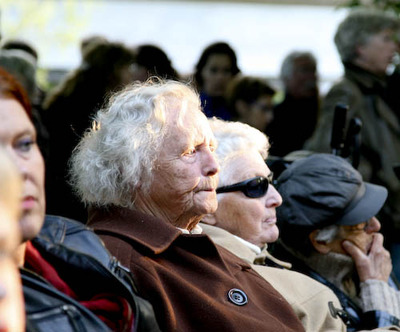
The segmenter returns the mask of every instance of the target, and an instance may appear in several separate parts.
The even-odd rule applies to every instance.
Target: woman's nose
[[[205,153],[205,157],[203,161],[204,163],[204,170],[207,176],[211,176],[216,174],[219,172],[220,168],[219,164],[215,156],[215,153],[213,152],[209,149],[207,149]]]
[[[274,186],[270,184],[268,188],[268,189],[266,197],[266,206],[269,207],[279,207],[282,203],[282,198],[278,191],[276,190]]]

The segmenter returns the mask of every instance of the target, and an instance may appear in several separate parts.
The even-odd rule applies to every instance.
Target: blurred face
[[[245,109],[241,110],[237,109],[237,110],[240,115],[239,121],[249,124],[249,125],[258,129],[261,131],[264,131],[266,127],[273,119],[272,96],[268,95],[264,95],[259,97],[254,103],[248,104],[245,102],[236,105],[243,105]]]
[[[300,57],[293,61],[293,73],[290,79],[285,82],[286,88],[289,94],[296,98],[305,98],[312,97],[318,95],[317,78],[317,70],[316,63],[311,59],[307,57]]]
[[[353,242],[356,246],[366,254],[368,254],[372,244],[374,234],[380,231],[381,225],[377,218],[373,217],[368,222],[364,222],[353,226],[340,226],[340,232],[335,240],[327,244],[331,249],[331,251],[347,255],[347,254],[343,249],[341,243],[346,240]]]
[[[213,54],[209,56],[209,57],[201,73],[203,81],[203,90],[207,95],[215,97],[216,96],[223,96],[225,93],[228,84],[233,77],[232,72],[232,64],[230,59],[228,55],[222,54]]]
[[[383,30],[381,32],[371,36],[368,42],[364,45],[357,47],[358,57],[355,62],[359,66],[377,75],[385,75],[387,67],[392,61],[396,51],[398,50],[398,46],[395,40],[395,33],[391,30]]]
[[[148,78],[148,72],[146,68],[136,63],[135,63],[131,65],[130,64],[130,69],[131,77],[132,81],[136,81],[145,82]]]
[[[27,240],[36,236],[40,230],[44,221],[45,207],[44,180],[44,163],[38,147],[36,143],[36,133],[32,124],[21,105],[16,101],[12,99],[4,99],[0,98],[0,142],[8,152],[14,161],[23,179],[23,192],[21,202],[22,216],[20,220],[20,224],[23,240]]]
[[[240,191],[218,194],[218,208],[215,214],[216,226],[223,228],[249,242],[261,247],[278,239],[279,231],[276,225],[276,208],[281,205],[282,199],[280,195],[272,185],[269,185],[267,193],[263,197],[257,198],[250,198]],[[251,150],[236,157],[231,160],[228,167],[225,171],[231,174],[231,180],[226,185],[237,183],[258,176],[268,177],[270,171],[260,154],[257,151]]]
[[[119,81],[119,85],[121,85],[123,86],[133,82],[133,74],[131,65],[126,65],[118,69],[117,76]]]
[[[150,203],[157,215],[161,214],[174,225],[181,228],[192,229],[205,213],[213,213],[217,207],[216,190],[217,182],[217,174],[219,167],[214,155],[215,145],[215,140],[210,127],[206,118],[198,109],[189,109],[183,119],[183,128],[177,126],[177,111],[171,106],[170,116],[167,122],[169,134],[166,138],[154,171],[154,177],[150,192]],[[194,224],[188,223],[192,218],[196,219]]]

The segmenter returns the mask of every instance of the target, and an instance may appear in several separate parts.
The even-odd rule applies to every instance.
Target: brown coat
[[[112,254],[131,270],[141,296],[150,301],[153,306],[160,326],[163,331],[225,331],[229,332],[240,331],[297,331],[304,331],[301,323],[285,299],[247,263],[223,248],[216,245],[205,235],[183,234],[173,226],[156,218],[126,209],[113,209],[106,211],[93,211],[88,224],[99,234]],[[242,290],[247,295],[248,303],[243,305],[234,304],[228,297],[228,292],[233,289]]]

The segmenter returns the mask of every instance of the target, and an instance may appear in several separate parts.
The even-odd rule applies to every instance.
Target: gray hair
[[[333,224],[335,225],[330,225],[319,230],[315,238],[315,240],[319,241],[323,241],[329,243],[336,239],[339,233],[340,229],[339,225],[337,225]]]
[[[230,173],[226,170],[229,163],[233,157],[246,151],[257,150],[265,160],[267,158],[270,145],[267,136],[259,130],[244,123],[227,121],[221,120],[214,117],[208,120],[217,142],[217,146],[216,153],[218,161],[220,165],[219,182],[219,186],[225,185],[229,181]]]
[[[363,8],[352,11],[339,25],[335,35],[334,40],[342,62],[352,62],[357,58],[357,54],[356,50],[358,46],[366,45],[369,41],[370,37],[384,30],[389,29],[396,31],[400,28],[400,20],[392,13],[373,9]]]
[[[86,133],[74,151],[71,160],[71,182],[77,193],[85,204],[100,206],[106,206],[113,205],[133,208],[138,188],[145,193],[152,183],[152,172],[161,149],[162,144],[167,134],[167,123],[168,113],[172,110],[178,110],[178,127],[183,128],[182,119],[188,110],[201,112],[200,107],[200,101],[197,93],[186,84],[174,81],[164,81],[160,79],[151,79],[144,83],[136,83],[126,87],[123,91],[117,93],[111,97],[105,109],[97,112],[94,123],[93,128]]]
[[[305,58],[309,59],[315,63],[317,63],[316,57],[310,52],[308,51],[292,51],[285,57],[281,65],[280,75],[281,81],[285,82],[291,78],[293,74],[294,70],[294,64],[297,59],[301,58]]]
[[[31,102],[35,99],[37,85],[36,84],[36,68],[35,61],[34,57],[30,54],[24,51],[15,49],[2,49],[0,52],[0,66],[4,68],[8,72],[14,76],[23,87],[26,91]]]

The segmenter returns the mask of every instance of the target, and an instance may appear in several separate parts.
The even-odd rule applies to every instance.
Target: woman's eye
[[[25,152],[29,152],[34,144],[35,144],[35,141],[33,139],[27,138],[25,139],[21,139],[21,140],[17,142],[16,147],[18,151]]]
[[[185,154],[189,156],[194,155],[196,153],[196,149],[193,148],[193,149],[188,150]]]

